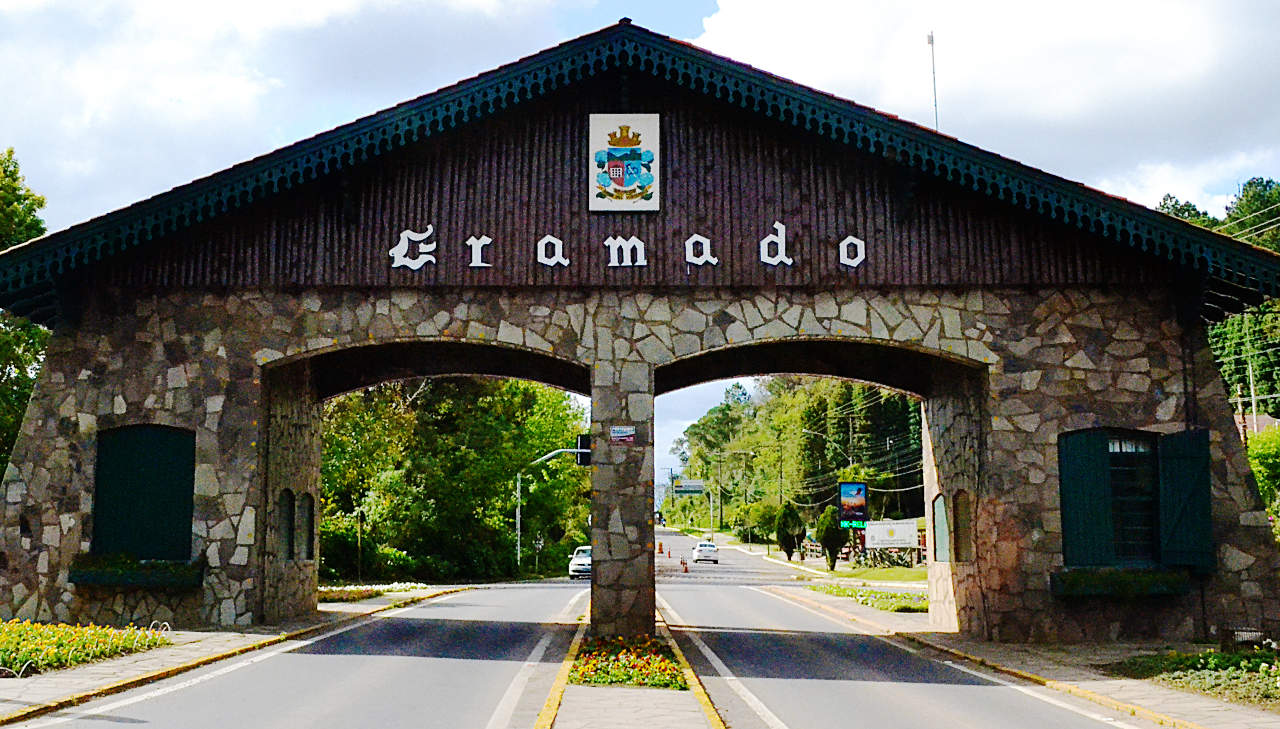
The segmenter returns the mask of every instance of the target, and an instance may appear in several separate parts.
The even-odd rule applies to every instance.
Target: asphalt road
[[[559,622],[573,619],[587,610],[586,585],[563,583],[497,586],[459,593],[387,613],[355,627],[313,641],[260,651],[20,725],[75,727],[139,726],[189,729],[408,728],[489,729],[533,726],[575,629]]]
[[[390,612],[305,642],[286,643],[32,721],[19,726],[289,729],[342,727],[492,729],[533,726],[575,629],[568,623],[587,610],[587,585],[563,577],[540,583],[488,586]],[[1128,729],[1152,725],[1046,689],[1021,685],[924,653],[805,604],[795,569],[731,549],[720,549],[720,564],[681,564],[696,540],[661,529],[662,554],[656,557],[660,608],[729,727],[736,729],[807,729],[820,726],[974,729],[1097,729],[1100,725]]]
[[[852,726],[891,729],[1087,729],[1155,726],[1063,694],[959,666],[896,639],[884,638],[786,595],[778,586],[796,587],[796,570],[732,549],[720,549],[721,564],[690,564],[687,574],[678,561],[698,540],[660,529],[656,538],[664,543],[664,557],[658,559],[659,606],[726,723],[734,729],[805,729],[822,726]],[[664,558],[669,545],[673,558]]]

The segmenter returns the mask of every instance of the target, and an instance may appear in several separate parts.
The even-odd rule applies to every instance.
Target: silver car
[[[568,567],[568,575],[571,580],[581,577],[590,578],[592,570],[591,546],[579,546],[571,556]]]

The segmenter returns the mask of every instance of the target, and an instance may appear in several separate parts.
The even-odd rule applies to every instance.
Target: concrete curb
[[[582,622],[576,632],[554,681],[546,701],[535,722],[534,729],[550,729],[554,723],[560,707],[567,684],[569,674],[572,666],[580,649],[588,624]]]
[[[1140,706],[1120,701],[1074,685],[1003,665],[959,650],[910,633],[903,633],[869,619],[851,614],[830,605],[805,600],[856,623],[861,623],[886,633],[890,636],[905,640],[920,646],[941,652],[1013,677],[1087,700],[1096,704],[1162,725],[1183,729],[1211,729],[1200,724],[1162,714]],[[792,599],[796,597],[781,595]]]
[[[727,729],[726,725],[716,709],[699,677],[690,664],[667,627],[666,621],[663,617],[660,623],[656,626],[659,633],[670,645],[682,668],[686,681],[702,709],[711,729]]]
[[[193,660],[180,665],[159,670],[99,687],[93,690],[71,695],[55,701],[25,708],[0,717],[0,726],[34,718],[63,709],[79,705],[94,699],[122,692],[168,678],[220,661],[255,651],[290,640],[301,640],[321,632],[358,621],[383,612],[407,606],[449,594],[475,589],[468,586],[444,590],[394,602],[365,613],[360,613],[278,635],[238,648]]]

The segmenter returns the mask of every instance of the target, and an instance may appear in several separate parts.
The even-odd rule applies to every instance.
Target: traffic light
[[[591,445],[591,436],[588,434],[578,434],[577,439],[576,448],[583,452],[575,453],[575,463],[580,466],[587,466],[591,465],[591,455],[590,451]]]

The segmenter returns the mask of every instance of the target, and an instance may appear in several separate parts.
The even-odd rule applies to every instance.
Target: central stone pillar
[[[594,549],[591,602],[591,633],[603,636],[653,634],[655,601],[653,502],[653,367],[644,361],[599,361],[593,372],[591,423],[593,453],[591,542]]]

